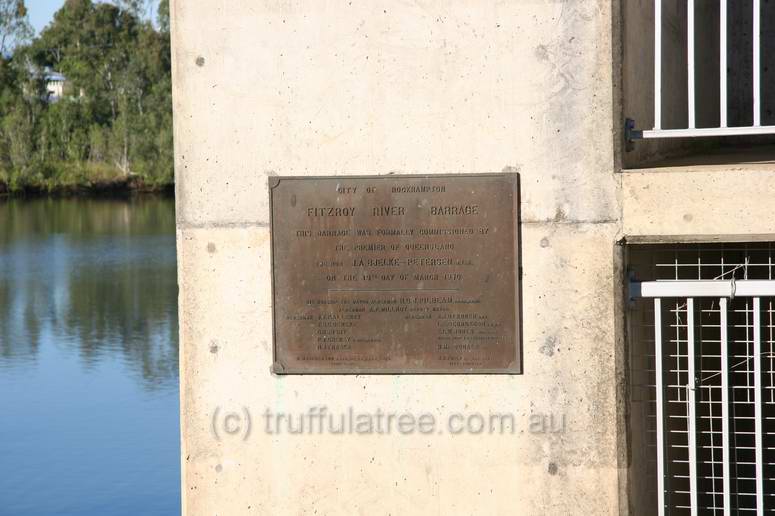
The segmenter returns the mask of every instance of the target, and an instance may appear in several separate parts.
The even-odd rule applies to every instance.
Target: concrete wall
[[[715,238],[719,235],[775,234],[766,206],[774,184],[772,170],[677,170],[667,174],[617,173],[621,110],[617,102],[618,4],[603,0],[530,1],[302,2],[274,0],[194,1],[172,0],[174,91],[181,333],[181,416],[184,513],[191,514],[625,514],[639,497],[629,497],[624,364],[621,237]],[[272,346],[267,177],[277,175],[498,172],[504,170],[521,172],[524,374],[515,376],[276,376],[271,374]],[[431,413],[440,424],[453,413],[510,413],[517,416],[514,435],[271,435],[264,431],[264,410],[299,414],[321,405],[333,413],[367,411]],[[532,423],[546,415],[565,419],[561,431],[538,428]]]
[[[623,173],[623,233],[631,237],[652,237],[641,240],[662,241],[734,241],[749,240],[769,240],[775,233],[775,219],[772,215],[772,203],[770,199],[775,189],[775,162],[734,167],[678,168],[661,172],[653,171]]]
[[[647,57],[620,49],[635,37],[617,24],[635,10],[649,11],[648,1],[619,3],[600,0],[516,1],[333,2],[172,0],[181,341],[181,418],[184,512],[191,514],[649,514],[652,502],[645,488],[651,471],[639,445],[644,436],[627,429],[644,426],[627,398],[638,379],[626,377],[622,248],[615,242],[773,240],[770,194],[775,187],[772,163],[702,166],[618,173],[621,114],[649,96],[633,90],[633,66]],[[274,175],[300,175],[488,172],[504,170],[521,172],[524,374],[515,376],[273,376],[267,177]],[[264,410],[297,415],[323,405],[330,413],[364,412],[432,414],[442,430],[450,414],[514,414],[515,432],[502,434],[278,435],[264,431]],[[565,425],[535,426],[549,416]],[[641,147],[633,156],[648,156],[652,149]]]
[[[184,508],[190,514],[617,514],[620,460],[617,434],[614,278],[619,211],[614,153],[611,3],[606,1],[519,1],[325,2],[177,0],[172,2],[181,333],[181,408]],[[272,376],[272,353],[267,175],[291,175],[484,172],[519,171],[522,176],[524,339],[524,376]],[[442,420],[455,412],[507,412],[517,415],[514,435],[398,436],[265,435],[260,426],[265,407],[297,414],[319,404],[336,413],[347,409],[428,412]],[[254,422],[249,438],[212,433],[214,411],[244,413],[245,407]],[[531,416],[565,417],[565,431],[547,433],[531,427]]]

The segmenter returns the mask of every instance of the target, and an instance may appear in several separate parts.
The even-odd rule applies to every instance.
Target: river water
[[[0,468],[0,515],[168,515],[180,512],[180,491],[177,298],[174,201],[162,198],[140,197],[127,200],[71,200],[49,199],[0,201]]]

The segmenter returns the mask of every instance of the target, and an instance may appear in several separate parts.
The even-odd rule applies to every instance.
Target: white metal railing
[[[775,353],[773,327],[775,280],[666,280],[630,283],[631,298],[653,298],[654,334],[658,515],[662,516],[674,509],[688,510],[692,516],[702,513],[728,515],[746,510],[759,516],[774,509],[765,505],[765,497],[773,497],[774,478],[768,473],[765,486],[765,467],[772,468],[772,459],[764,457],[764,437],[773,435],[772,418],[763,414],[763,402],[771,413],[775,392],[773,357]],[[730,427],[748,419],[753,419],[753,460],[738,457],[738,448],[730,440],[736,441],[740,432]],[[748,480],[754,480],[751,492],[740,491],[740,466],[751,468]],[[744,404],[753,405],[753,418],[730,415],[730,406],[734,408]],[[720,449],[721,479],[716,470],[717,459],[697,456],[700,451]],[[666,501],[666,493],[688,495],[688,505],[672,504]],[[687,473],[669,474],[665,469],[688,462]],[[763,353],[762,325],[769,331],[769,351]],[[695,329],[718,331],[718,337],[695,336]],[[762,320],[762,298],[767,298],[769,322]],[[729,310],[745,320],[742,324],[731,323],[728,319]],[[679,478],[684,487],[677,491],[666,484]],[[737,505],[741,497],[751,497],[748,510]],[[728,332],[729,325],[745,335],[731,338]],[[705,438],[710,433],[711,444],[698,445],[698,436]],[[712,444],[713,435],[721,433],[721,446]],[[662,305],[663,298],[677,301],[673,307]],[[663,329],[673,330],[676,336],[664,338]],[[662,320],[665,308],[675,321]],[[683,416],[676,416],[676,405],[686,409]],[[742,301],[744,306],[730,307],[732,300]],[[676,444],[676,434],[685,435],[686,440]],[[763,358],[769,356],[769,366],[763,371]],[[712,412],[717,405],[721,406],[720,418]],[[675,457],[686,447],[686,459]],[[703,399],[698,399],[700,391],[707,392]],[[714,423],[720,423],[720,430],[714,430]],[[703,350],[703,345],[710,345],[711,351]],[[768,377],[767,385],[763,387],[763,377]],[[743,392],[748,399],[741,399],[739,393]],[[714,487],[707,489],[708,478]],[[766,389],[768,401],[762,399]],[[763,422],[768,422],[769,428],[763,428]],[[695,320],[695,313],[699,314],[700,320]],[[714,393],[720,391],[720,400]],[[705,490],[699,485],[705,481]]]
[[[695,50],[695,0],[687,0],[687,69],[688,119],[686,128],[664,129],[662,125],[662,21],[663,17],[662,0],[654,0],[654,14],[655,18],[654,35],[654,129],[628,132],[632,138],[669,138],[775,134],[775,125],[761,125],[761,47],[762,43],[761,24],[761,0],[753,0],[752,74],[753,122],[752,126],[728,126],[727,54],[728,50],[728,40],[727,36],[728,18],[727,0],[719,0],[719,43],[719,65],[720,77],[719,82],[720,98],[718,127],[696,127]]]

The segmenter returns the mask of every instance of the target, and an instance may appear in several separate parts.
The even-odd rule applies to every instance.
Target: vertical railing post
[[[720,77],[720,127],[727,127],[728,123],[727,106],[728,99],[727,86],[727,75],[728,71],[727,56],[727,0],[720,0],[720,39],[720,49],[719,47],[720,65],[719,69]]]
[[[757,515],[761,516],[764,511],[763,466],[763,453],[762,412],[762,382],[761,359],[761,332],[760,297],[753,297],[753,357],[754,391],[755,455],[756,499]]]
[[[688,446],[689,471],[691,516],[697,516],[698,512],[697,457],[696,428],[696,374],[694,328],[694,302],[693,298],[687,298],[687,374],[688,378],[687,393],[688,413],[687,424]]]
[[[722,431],[722,474],[723,496],[723,516],[730,516],[731,510],[731,489],[730,482],[731,478],[730,459],[730,438],[729,425],[730,421],[729,414],[729,354],[728,343],[727,298],[720,298],[720,345],[721,367],[721,397]]]
[[[753,126],[761,126],[761,85],[760,70],[761,66],[760,59],[761,52],[760,45],[761,26],[760,19],[761,15],[760,0],[753,0]]]
[[[654,340],[655,364],[656,408],[656,437],[657,459],[657,486],[658,508],[658,516],[665,516],[665,500],[664,431],[663,386],[663,365],[662,342],[661,298],[654,298]]]
[[[695,0],[687,0],[687,68],[688,90],[688,128],[692,129],[696,128],[695,85]]]
[[[654,94],[654,130],[661,130],[662,126],[661,113],[661,104],[662,68],[661,69],[662,53],[661,45],[662,43],[662,0],[654,0]]]

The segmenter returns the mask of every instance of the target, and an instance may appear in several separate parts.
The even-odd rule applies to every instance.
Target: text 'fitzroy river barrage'
[[[516,175],[505,174],[446,176],[381,176],[365,178],[271,178],[275,346],[275,370],[280,373],[307,372],[516,372],[520,371],[518,299],[518,183]]]

